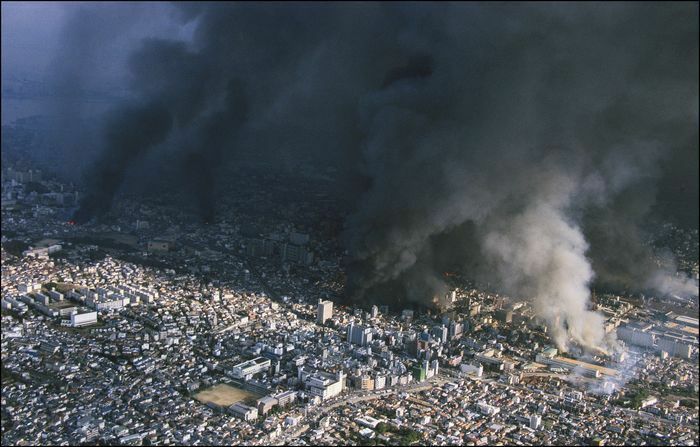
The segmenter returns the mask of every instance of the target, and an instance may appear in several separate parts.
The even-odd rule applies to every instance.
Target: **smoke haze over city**
[[[1,241],[0,330],[2,337],[1,445],[611,445],[700,445],[700,389],[699,100],[699,2],[3,2],[2,15]]]
[[[53,51],[41,56],[50,61],[47,82],[68,98],[108,84],[124,91],[99,120],[97,137],[83,139],[77,117],[87,113],[71,102],[58,99],[53,104],[61,118],[55,130],[57,155],[68,171],[79,165],[87,192],[73,218],[80,224],[104,216],[123,187],[138,191],[152,184],[173,182],[165,173],[174,171],[204,224],[217,221],[218,185],[230,166],[251,160],[290,170],[302,162],[320,170],[331,169],[347,206],[341,240],[348,253],[346,299],[355,303],[418,303],[429,306],[434,295],[447,292],[443,272],[454,271],[515,298],[528,300],[547,324],[558,347],[614,348],[615,341],[606,338],[601,315],[590,310],[591,286],[663,294],[698,295],[697,280],[677,274],[672,259],[660,266],[652,261],[641,224],[649,219],[670,219],[688,228],[698,227],[698,8],[696,3],[582,4],[388,4],[211,3],[134,4],[133,8],[74,3],[61,7]],[[11,68],[12,50],[3,62],[3,79]],[[98,60],[100,70],[88,70]]]

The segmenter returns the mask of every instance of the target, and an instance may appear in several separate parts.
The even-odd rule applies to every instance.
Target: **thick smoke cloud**
[[[96,175],[91,195],[80,210],[87,217],[106,211],[91,204],[110,202],[123,175],[144,151],[176,152],[196,167],[191,185],[205,221],[215,218],[216,166],[247,155],[283,166],[294,160],[338,167],[342,177],[363,185],[346,222],[344,239],[351,256],[348,268],[348,299],[430,303],[433,294],[446,290],[441,271],[456,268],[515,297],[529,298],[550,327],[559,346],[565,350],[571,342],[588,347],[607,346],[600,316],[588,310],[590,284],[596,277],[637,290],[663,283],[664,293],[672,283],[652,279],[655,268],[633,269],[626,253],[645,252],[634,230],[654,206],[658,178],[667,179],[684,154],[697,154],[698,28],[697,4],[569,4],[563,5],[461,4],[215,4],[180,5],[184,23],[197,22],[192,42],[148,40],[131,56],[132,90],[156,116],[138,120],[137,135],[119,145],[107,144],[104,161],[108,175]],[[108,122],[108,135],[119,135],[137,121]],[[620,241],[628,250],[607,250],[618,232],[631,236]],[[685,177],[679,182],[697,187],[697,172],[693,170],[695,183]]]
[[[172,119],[169,113],[161,104],[153,103],[121,109],[115,112],[107,125],[104,138],[105,142],[105,151],[100,163],[92,173],[95,182],[98,186],[90,190],[86,198],[82,201],[81,206],[76,212],[73,219],[78,223],[83,223],[95,215],[103,214],[108,210],[115,195],[124,178],[126,168],[151,147],[160,143],[165,139],[172,125]]]
[[[169,19],[177,17],[167,4],[155,2],[100,3],[88,2],[65,2],[54,6],[66,19],[61,30],[51,43],[58,49],[48,63],[46,80],[52,97],[46,99],[45,113],[49,118],[49,145],[52,153],[47,157],[37,157],[63,160],[55,169],[66,178],[74,179],[76,170],[88,168],[103,147],[104,132],[100,132],[100,121],[111,119],[104,114],[128,94],[126,79],[129,66],[126,62],[134,49],[144,37],[173,37],[186,34],[187,29]],[[144,99],[136,97],[135,102],[124,107],[134,107]]]

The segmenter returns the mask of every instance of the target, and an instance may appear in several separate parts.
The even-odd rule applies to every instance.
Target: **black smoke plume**
[[[200,3],[179,5],[184,23],[196,23],[192,42],[148,41],[131,56],[132,92],[150,106],[138,116],[108,123],[108,141],[90,193],[79,213],[86,217],[105,211],[125,174],[141,153],[162,146],[171,151],[181,151],[197,173],[191,184],[205,222],[215,216],[216,167],[244,152],[280,166],[293,159],[339,168],[340,179],[355,179],[361,184],[342,237],[352,257],[348,266],[348,298],[355,301],[430,302],[433,294],[445,291],[442,269],[456,269],[514,296],[530,299],[563,349],[572,341],[585,346],[606,345],[601,316],[588,310],[589,286],[596,279],[638,290],[661,283],[668,290],[667,272],[633,266],[639,253],[648,255],[635,233],[640,221],[659,209],[673,217],[676,202],[657,196],[683,184],[684,197],[697,197],[697,172],[678,160],[697,160],[698,114],[698,13],[696,3],[594,4],[416,4]]]
[[[107,124],[104,136],[105,149],[98,165],[91,169],[87,180],[88,188],[88,193],[73,217],[74,221],[79,224],[83,223],[95,216],[100,216],[109,210],[113,199],[124,178],[126,170],[137,158],[154,146],[162,142],[166,137],[172,125],[172,117],[162,104],[156,103],[124,107],[113,114]]]

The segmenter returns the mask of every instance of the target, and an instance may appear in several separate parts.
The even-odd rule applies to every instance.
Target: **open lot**
[[[258,397],[258,395],[254,393],[225,384],[219,384],[196,394],[194,398],[205,404],[210,402],[223,407],[227,407],[233,404]]]

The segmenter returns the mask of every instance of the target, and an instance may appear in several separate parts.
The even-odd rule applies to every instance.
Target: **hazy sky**
[[[183,26],[171,3],[157,2],[134,3],[130,2],[2,2],[2,77],[27,76],[34,80],[51,78],[56,71],[87,70],[91,79],[99,78],[112,81],[117,80],[125,73],[125,58],[137,42],[144,37],[155,37],[187,39],[194,26]],[[71,65],[72,58],[79,55],[83,63],[81,67]]]
[[[65,19],[65,5],[54,2],[2,2],[1,6],[2,16],[2,66],[3,78],[9,73],[43,73],[57,47],[62,24]]]

